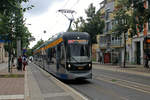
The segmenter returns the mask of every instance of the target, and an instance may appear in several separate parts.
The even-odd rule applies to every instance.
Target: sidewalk
[[[102,69],[107,70],[115,71],[119,72],[123,72],[133,74],[146,76],[150,77],[150,68],[144,68],[144,66],[142,65],[132,65],[126,64],[126,66],[127,67],[123,68],[118,65],[106,64],[101,64],[98,62],[94,62],[92,63],[96,65],[94,68]]]
[[[13,69],[13,71],[12,73],[8,73],[8,67],[6,63],[2,63],[4,64],[0,64],[0,100],[89,100],[81,94],[77,92],[77,91],[73,89],[61,82],[45,71],[44,71],[36,65],[32,63],[31,63],[27,66],[26,67],[26,71],[17,71],[17,69]]]
[[[0,100],[24,100],[24,73],[26,72],[20,71],[19,71],[16,69],[12,69],[12,73],[9,73],[8,70],[8,65],[7,63],[3,63],[1,64],[0,65]]]
[[[32,63],[28,63],[30,64],[27,66],[26,76],[27,74],[27,85],[25,89],[28,91],[26,95],[25,96],[26,99],[24,100],[88,100],[88,99],[78,92],[72,88],[62,82],[54,77],[53,76],[42,69],[40,68],[36,65]]]

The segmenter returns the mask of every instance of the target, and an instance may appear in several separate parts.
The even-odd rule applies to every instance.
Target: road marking
[[[18,95],[0,95],[0,100],[4,100],[13,99],[24,99],[24,95],[20,95],[22,94]]]
[[[108,93],[114,97],[116,97],[111,99],[115,100],[113,99],[118,100],[119,97],[119,100],[129,100],[127,98],[123,97],[122,97],[119,95],[118,95],[112,91],[108,90],[104,88],[103,89],[102,91],[102,87],[101,89],[98,85],[88,85],[93,88],[94,88],[94,89],[104,93],[108,94]],[[104,90],[106,91],[103,91]]]
[[[123,81],[124,82],[133,84],[137,87],[141,87],[146,88],[150,90],[150,86],[148,85],[143,84],[131,81],[125,80],[126,79],[121,79],[113,77],[109,76],[111,75],[108,75],[104,74],[106,75],[102,74],[104,75],[100,74],[100,76],[106,77],[119,81]],[[96,76],[96,75],[95,74],[95,76]]]
[[[24,84],[25,91],[24,89],[25,93],[24,91],[25,96],[25,100],[29,100],[29,93],[28,80],[27,75],[28,71],[27,73],[28,67],[27,69],[28,65],[26,68],[25,75],[25,86]]]
[[[105,66],[107,67],[99,66],[101,67],[95,66],[93,66],[93,68],[98,69],[107,70],[116,72],[120,72],[132,74],[137,75],[143,76],[150,77],[150,74],[148,73],[140,72],[132,70],[130,70],[122,68],[113,68],[109,67]]]
[[[148,93],[150,94],[150,87],[146,85],[138,83],[125,80],[123,80],[112,77],[105,75],[102,75],[94,77],[95,79],[104,81],[110,83],[124,87],[125,87],[136,90],[141,92]],[[117,80],[115,82],[111,81],[113,80]]]
[[[52,97],[65,96],[70,96],[72,94],[68,93],[64,92],[65,93],[52,93],[44,94],[42,95],[46,98]]]

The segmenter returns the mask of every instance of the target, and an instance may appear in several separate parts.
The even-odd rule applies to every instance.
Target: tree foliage
[[[138,26],[137,26],[140,32],[142,32],[143,28],[145,23],[148,22],[149,18],[150,20],[150,6],[146,7],[147,4],[145,3],[148,1],[150,4],[150,0],[133,0],[129,0],[130,4],[130,5],[133,9],[133,17],[137,18],[135,20],[137,21],[135,21]]]
[[[144,5],[146,0],[118,0],[118,5],[116,6],[116,10],[114,11],[114,15],[115,15],[114,19],[115,25],[114,23],[112,31],[116,34],[114,35],[120,35],[118,36],[123,35],[124,37],[124,49],[125,47],[124,54],[124,67],[125,67],[126,51],[126,38],[125,33],[130,32],[130,35],[131,37],[138,34],[137,27],[141,33],[143,30],[144,25],[147,21],[148,23],[149,18],[150,18],[149,14],[150,14],[149,8],[146,8]]]
[[[83,17],[80,17],[74,22],[75,26],[75,31],[78,31],[87,32],[91,35],[92,43],[96,43],[96,35],[98,34],[102,34],[103,32],[104,26],[104,22],[101,18],[101,14],[100,12],[96,12],[96,10],[94,6],[92,5],[94,4],[90,4],[88,8],[88,9],[85,10],[85,12],[87,16],[86,20],[85,18],[84,20]]]
[[[148,8],[144,7],[144,5],[145,1],[148,1],[146,0],[118,0],[118,4],[116,8],[118,9],[113,13],[115,14],[115,18],[113,19],[118,20],[118,21],[119,22],[115,25],[114,26],[113,31],[117,32],[122,31],[122,30],[119,30],[123,28],[124,31],[125,26],[124,28],[121,24],[123,23],[120,21],[119,20],[123,20],[122,19],[127,21],[128,22],[124,25],[126,25],[126,29],[128,29],[125,31],[130,30],[130,35],[131,37],[135,35],[137,35],[138,32],[137,31],[136,26],[139,30],[139,32],[142,32],[143,31],[143,27],[146,22],[148,22],[148,21],[150,18],[150,5]],[[121,34],[123,32],[120,32],[120,33]]]
[[[44,43],[45,42],[41,39],[36,43],[37,44],[33,46],[32,49],[34,50]]]
[[[27,27],[25,26],[25,22],[23,14],[23,12],[32,8],[33,6],[32,4],[31,7],[23,8],[21,5],[21,3],[30,1],[28,0],[1,0],[0,5],[0,34],[9,34],[9,40],[11,40],[12,46],[11,44],[12,48],[16,49],[16,41],[18,37],[21,37],[22,44],[22,48],[27,47],[28,47],[29,43],[28,38],[32,37],[31,36],[31,33],[29,32]]]
[[[123,34],[121,33],[126,33],[131,26],[130,25],[131,15],[128,14],[130,13],[126,13],[131,10],[128,6],[129,6],[128,0],[118,0],[118,5],[117,6],[118,8],[114,11],[113,15],[114,13],[114,22],[113,29],[112,30],[114,34],[118,36],[119,34],[119,36]]]

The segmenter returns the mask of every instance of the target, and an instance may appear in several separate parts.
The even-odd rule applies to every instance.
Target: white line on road
[[[129,81],[123,80],[108,76],[104,75],[99,75],[101,76],[95,77],[95,79],[103,81],[117,85],[128,88],[136,90],[141,92],[148,93],[150,94],[149,86],[147,87],[141,85],[143,84],[137,84],[139,83],[135,84],[135,82],[131,82]],[[116,82],[111,81],[113,80],[116,80]]]
[[[43,94],[44,96],[44,98],[54,97],[63,96],[70,96],[72,94],[68,93],[64,92],[65,93],[53,93]]]
[[[24,99],[24,95],[20,95],[22,94],[18,95],[0,95],[0,100],[7,100],[10,99],[8,100],[13,99]]]
[[[29,91],[28,82],[27,73],[27,69],[26,67],[25,76],[25,80],[24,78],[25,82],[24,80],[25,83],[24,88],[25,100],[29,100]],[[28,66],[27,65],[27,67],[28,67]]]
[[[93,66],[94,69],[99,69],[112,71],[116,72],[120,72],[132,74],[137,75],[143,76],[150,77],[150,74],[148,73],[140,72],[132,70],[124,69],[119,68],[115,68],[111,67],[113,68],[109,67],[105,67],[103,66],[97,67],[99,66]]]

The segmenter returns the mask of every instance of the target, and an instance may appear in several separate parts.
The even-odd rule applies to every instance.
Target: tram
[[[88,33],[84,32],[64,32],[60,34],[46,42],[36,49],[34,51],[34,57],[35,63],[48,72],[54,75],[58,78],[63,79],[88,79],[92,78],[92,61],[91,54],[92,56],[91,42],[90,36]]]

